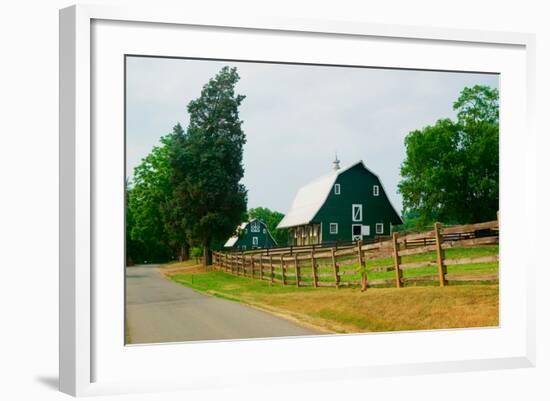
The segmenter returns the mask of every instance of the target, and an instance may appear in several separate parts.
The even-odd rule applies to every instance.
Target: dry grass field
[[[370,288],[365,292],[352,288],[321,288],[286,286],[244,277],[236,276],[219,271],[205,271],[200,267],[188,267],[181,269],[166,269],[165,276],[173,281],[210,295],[248,304],[253,306],[304,324],[313,326],[327,332],[346,333],[455,328],[497,326],[499,322],[499,291],[498,284],[453,285],[442,288],[431,286],[408,287],[399,289],[393,288]]]

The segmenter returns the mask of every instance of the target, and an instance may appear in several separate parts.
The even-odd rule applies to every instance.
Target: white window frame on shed
[[[257,236],[253,236],[252,239],[252,245],[254,246],[258,246],[258,238]]]
[[[362,222],[363,220],[363,205],[361,204],[352,204],[352,221],[355,222]],[[358,213],[356,213],[356,210],[358,210]]]
[[[332,235],[338,234],[338,223],[330,223],[329,226],[329,233]],[[335,230],[332,229],[335,228]]]
[[[379,196],[379,186],[377,185],[373,185],[373,196]]]
[[[341,188],[339,183],[335,183],[337,184],[334,184],[334,194],[336,195],[340,195],[341,193]]]
[[[384,232],[384,223],[376,223],[376,229],[375,227],[376,234],[383,234]],[[380,230],[379,228],[380,226]]]

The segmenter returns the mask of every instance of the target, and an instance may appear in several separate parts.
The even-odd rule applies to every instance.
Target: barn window
[[[341,191],[340,190],[340,184],[335,184],[334,187],[334,191],[335,195],[340,195]]]
[[[260,232],[260,223],[257,221],[253,221],[251,225],[251,232]]]
[[[383,234],[384,232],[384,224],[382,223],[376,223],[376,234]]]
[[[379,186],[377,185],[373,185],[373,196],[379,196]]]
[[[254,237],[256,236],[252,237],[252,245],[254,246],[258,246],[258,237]]]
[[[330,234],[338,234],[338,223],[330,223]]]
[[[363,220],[362,215],[362,205],[360,204],[353,204],[352,207],[352,221],[357,222],[359,222]]]

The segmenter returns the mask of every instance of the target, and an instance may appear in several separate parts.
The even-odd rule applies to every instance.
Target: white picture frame
[[[181,10],[167,10],[153,7],[120,9],[103,6],[78,5],[61,10],[60,15],[60,390],[76,396],[125,392],[205,388],[227,384],[245,385],[247,380],[269,383],[264,374],[291,381],[298,371],[301,380],[323,380],[347,377],[361,378],[385,375],[476,370],[535,366],[533,255],[518,262],[514,248],[506,246],[517,240],[513,228],[525,225],[535,232],[536,206],[529,203],[535,187],[535,135],[532,127],[534,103],[534,36],[529,34],[366,24],[359,22],[347,22],[245,17],[240,19],[188,14]],[[430,52],[444,52],[449,47],[468,56],[451,70],[476,71],[488,49],[501,56],[487,62],[485,70],[502,73],[502,105],[501,182],[501,325],[497,328],[429,331],[268,340],[227,341],[203,343],[126,347],[119,341],[124,329],[121,313],[123,269],[118,273],[97,271],[98,262],[113,256],[115,267],[121,255],[98,252],[103,237],[97,234],[103,227],[101,219],[108,216],[100,197],[120,196],[123,187],[105,185],[101,178],[106,169],[118,169],[124,155],[119,152],[123,132],[112,131],[116,146],[95,139],[92,126],[101,124],[102,112],[92,101],[94,96],[104,96],[103,88],[91,84],[101,85],[111,56],[116,60],[121,51],[135,53],[155,44],[155,39],[171,34],[193,28],[193,35],[256,35],[274,43],[294,36],[301,40],[337,40],[352,62],[351,50],[359,41],[383,43],[384,47],[401,45]],[[402,68],[445,69],[444,64],[452,66],[452,58],[435,63],[427,57],[421,64],[410,53],[396,54],[381,50],[386,62],[374,61],[368,65]],[[376,355],[376,348],[387,340],[402,343],[409,340],[433,344],[434,355],[421,356],[413,351],[395,348],[398,355]],[[140,378],[130,367],[137,364],[172,367],[179,360],[182,377],[159,374]],[[198,355],[220,358],[219,366],[211,367],[198,362]],[[344,347],[354,350],[368,348],[370,353],[354,352],[341,356],[335,351]],[[503,176],[523,184],[524,191],[509,188]],[[147,39],[138,45],[132,42],[141,30],[148,30]],[[284,356],[291,349],[297,357],[289,367],[285,365]],[[513,287],[508,279],[513,263],[518,268]],[[315,359],[315,351],[321,344],[326,351],[323,358]],[[119,88],[121,71],[117,70],[113,79],[115,91]],[[114,304],[112,315],[105,312],[105,300]],[[174,44],[166,44],[159,52],[171,54]],[[181,363],[181,355],[185,355],[186,364],[195,363],[191,370]],[[243,54],[253,48],[243,39]],[[452,351],[441,345],[450,342],[457,344]],[[114,216],[123,204],[114,202]],[[111,127],[118,127],[122,116],[118,116]],[[513,162],[517,162],[517,171],[507,168]],[[222,362],[231,358],[233,362],[231,368]],[[472,344],[468,353],[461,344]],[[262,356],[271,363],[262,363],[258,356]],[[106,161],[98,165],[98,156]],[[99,39],[93,43],[94,31]],[[117,102],[122,93],[112,99]],[[98,287],[103,295],[98,299]],[[479,55],[477,60],[469,52]]]

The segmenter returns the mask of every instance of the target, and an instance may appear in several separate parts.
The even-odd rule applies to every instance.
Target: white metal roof
[[[224,247],[231,247],[238,241],[239,237],[238,235],[234,235],[228,239],[224,245]],[[237,234],[242,230],[244,230],[246,226],[249,222],[242,222],[237,228],[236,232]]]
[[[343,168],[339,169],[316,179],[299,190],[293,202],[289,211],[277,226],[277,228],[287,228],[310,223],[327,199],[338,176],[346,171],[359,164],[362,164],[364,168],[378,178],[378,176],[368,169],[362,160]]]
[[[237,241],[238,240],[238,236],[233,236],[229,238],[224,245],[224,247],[230,247],[234,246],[234,245]]]
[[[294,199],[289,211],[277,226],[277,228],[286,228],[309,223],[314,217],[325,201],[338,175],[339,170],[318,178],[301,188]]]

